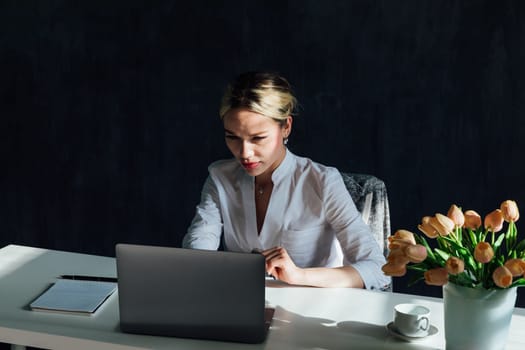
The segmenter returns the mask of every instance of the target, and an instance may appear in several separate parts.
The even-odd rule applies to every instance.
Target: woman
[[[183,240],[183,247],[199,249],[218,249],[222,237],[225,250],[249,252],[260,251],[266,258],[267,272],[276,278],[291,284],[324,287],[334,287],[381,288],[389,283],[389,279],[383,275],[381,268],[385,260],[367,225],[363,221],[348,192],[337,169],[325,166],[291,153],[286,146],[291,131],[296,100],[286,79],[274,73],[250,72],[241,75],[229,86],[222,100],[220,114],[224,127],[226,144],[235,159],[217,161],[209,166],[209,175],[204,185],[200,203],[197,207],[196,214]]]

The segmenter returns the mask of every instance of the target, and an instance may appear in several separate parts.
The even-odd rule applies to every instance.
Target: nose
[[[244,141],[241,143],[240,152],[240,157],[243,159],[248,159],[254,155],[253,146],[252,144],[246,141]]]

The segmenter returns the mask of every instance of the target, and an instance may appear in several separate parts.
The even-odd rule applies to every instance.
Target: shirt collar
[[[295,162],[295,158],[293,154],[287,149],[289,148],[285,148],[286,152],[285,156],[283,160],[279,166],[273,171],[272,176],[272,182],[275,184],[281,181],[291,173],[294,167]]]
[[[286,153],[284,158],[277,168],[273,171],[272,176],[272,182],[275,184],[281,181],[286,177],[292,173],[294,166],[296,162],[295,155],[286,148],[285,149]],[[240,174],[239,180],[252,182],[253,183],[256,178],[246,173],[240,164],[237,161],[238,165],[237,170]]]

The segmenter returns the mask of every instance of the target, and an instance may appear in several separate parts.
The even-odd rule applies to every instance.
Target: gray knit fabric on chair
[[[364,220],[370,227],[374,237],[386,257],[388,254],[388,238],[391,232],[389,206],[386,187],[383,181],[374,176],[366,174],[344,173],[342,171],[341,175],[346,186],[357,208],[362,215]],[[385,290],[391,290],[391,285],[385,288]]]

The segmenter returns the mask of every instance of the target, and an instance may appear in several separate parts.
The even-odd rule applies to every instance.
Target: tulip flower
[[[482,222],[481,221],[481,217],[478,213],[473,210],[467,210],[464,214],[465,219],[464,226],[465,228],[470,229],[476,230],[477,229],[481,226]]]
[[[389,253],[381,270],[387,276],[405,276],[410,268],[414,274],[414,281],[423,279],[427,285],[442,286],[448,283],[449,278],[456,285],[489,289],[508,288],[515,285],[521,286],[525,277],[525,240],[518,241],[518,229],[515,223],[519,218],[519,211],[516,202],[512,200],[506,200],[501,203],[499,208],[482,217],[474,210],[463,211],[458,205],[452,204],[445,215],[438,213],[432,216],[424,216],[417,227],[420,232],[404,230],[398,230],[387,239],[387,246]],[[427,241],[434,238],[434,242]]]
[[[491,261],[494,255],[494,252],[492,247],[489,243],[485,242],[479,242],[476,246],[474,252],[474,256],[475,260],[481,263],[487,263]]]
[[[428,270],[424,273],[425,283],[429,285],[440,286],[441,286],[445,285],[448,281],[448,273],[446,269],[444,268],[435,268],[433,269]]]
[[[525,262],[523,259],[515,258],[516,259],[511,259],[505,262],[504,266],[510,271],[513,277],[521,276],[524,275],[525,271]]]
[[[454,223],[455,227],[463,227],[465,221],[465,217],[460,208],[455,205],[452,205],[449,210],[447,214],[447,217],[451,219]]]
[[[438,237],[439,233],[436,230],[430,223],[431,218],[430,216],[426,216],[422,218],[422,222],[419,226],[418,224],[418,229],[422,232],[428,237],[430,238],[434,238]]]
[[[391,249],[387,257],[387,262],[394,265],[405,265],[410,261],[406,254],[405,253],[405,249],[401,248],[396,248],[398,249]]]
[[[444,215],[439,213],[436,213],[435,217],[430,218],[429,221],[430,225],[432,225],[437,232],[442,236],[446,236],[451,232],[454,230],[455,225],[453,221],[451,219]]]
[[[503,266],[498,266],[494,271],[492,275],[493,280],[496,285],[501,288],[504,288],[508,287],[512,284],[513,278],[512,274],[507,267]]]
[[[398,264],[386,263],[386,264],[382,266],[382,270],[385,275],[390,276],[397,277],[404,276],[406,273],[406,265],[404,264]]]
[[[389,237],[389,243],[388,248],[391,250],[400,249],[404,250],[407,246],[414,244],[409,240],[401,239],[391,239],[391,237]]]
[[[517,205],[515,201],[510,200],[506,200],[501,204],[500,209],[502,213],[503,217],[506,222],[514,222],[518,221],[519,217],[519,213]]]
[[[395,232],[394,235],[389,237],[389,240],[406,240],[412,243],[412,244],[416,244],[415,238],[413,233],[407,230],[400,229]]]
[[[499,232],[503,228],[503,224],[504,220],[502,212],[500,209],[496,209],[490,213],[485,217],[484,223],[484,227],[488,230],[492,232]]]
[[[405,248],[404,253],[405,251],[405,256],[410,260],[408,261],[415,263],[419,263],[423,261],[427,258],[427,251],[425,247],[419,244],[414,244],[416,245],[410,245]]]
[[[446,262],[445,267],[448,273],[452,275],[456,275],[462,273],[464,270],[464,261],[456,257],[450,257]]]

